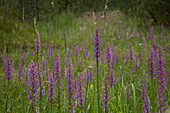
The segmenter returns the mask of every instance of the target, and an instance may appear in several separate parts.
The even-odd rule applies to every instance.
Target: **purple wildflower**
[[[48,73],[48,82],[49,80],[48,88],[49,86],[48,93],[49,93],[48,97],[48,101],[51,102],[54,98],[55,94],[54,89],[55,82],[54,81],[54,77],[52,76],[53,75],[48,72],[47,75]]]
[[[9,80],[12,79],[12,64],[10,60],[10,57],[9,54],[7,60],[5,64],[6,64],[5,69],[5,75],[7,76],[4,78]]]
[[[109,42],[107,42],[106,47],[105,54],[106,52],[106,62],[109,63],[111,62],[111,51],[110,47]]]
[[[29,88],[28,89],[29,93],[28,98],[30,99],[32,111],[33,113],[34,105],[34,99],[37,98],[38,98],[38,89],[37,91],[38,85],[38,79],[37,70],[37,66],[35,66],[35,64],[32,59],[29,65],[31,65],[28,67],[30,67],[28,79],[29,85],[28,83]]]
[[[38,59],[38,67],[37,72],[39,73],[37,73],[39,77],[39,82],[40,92],[40,96],[42,95],[43,97],[45,94],[45,86],[43,78],[42,70],[40,61]],[[40,97],[40,98],[41,98],[42,97]],[[40,99],[40,101],[41,101],[41,100]]]
[[[167,108],[166,105],[166,96],[165,92],[167,89],[166,84],[167,86],[167,80],[165,68],[164,65],[165,67],[165,60],[166,62],[165,58],[165,54],[161,46],[159,45],[157,50],[156,51],[156,68],[158,69],[156,69],[158,81],[158,87],[157,92],[158,96],[157,94],[158,101],[159,107],[158,105],[158,110],[162,113],[164,113]]]
[[[108,83],[108,76],[106,76],[103,81],[104,86],[103,84],[103,86],[104,90],[103,88],[103,93],[104,93],[102,97],[103,97],[102,108],[105,108],[105,112],[110,111],[110,108],[108,108],[108,104],[110,103],[110,96],[108,95],[110,95],[109,91],[110,91]]]
[[[149,74],[152,79],[155,75],[155,67],[154,69],[155,65],[155,61],[154,63],[155,55],[154,48],[151,48],[151,52],[149,58]]]
[[[77,102],[77,104],[80,108],[81,106],[81,111],[83,106],[84,109],[85,107],[85,105],[83,105],[85,102],[85,95],[83,91],[84,91],[84,89],[82,81],[82,77],[79,73],[77,80],[76,90],[75,97],[75,98]]]
[[[73,86],[72,88],[73,84],[73,75],[74,77],[73,72],[73,67],[71,57],[69,61],[68,72],[67,78],[68,88],[68,98],[70,101],[71,97],[72,95],[73,97]]]
[[[70,102],[69,111],[71,113],[75,113],[74,108],[74,103],[72,101]]]
[[[99,30],[97,26],[96,30],[94,42],[95,46],[95,52],[94,56],[96,61],[98,62],[100,58],[101,52],[100,53],[101,47],[101,39],[99,35]]]
[[[57,79],[57,83],[61,84],[60,85],[60,89],[62,86],[62,80],[61,73],[60,60],[60,55],[58,53],[57,58],[56,67],[55,65],[56,69],[55,72],[56,70]]]
[[[110,86],[114,86],[115,82],[115,77],[113,71],[114,70],[111,70],[110,81]]]
[[[73,65],[72,64],[71,56],[69,57],[68,74],[67,74],[67,84],[68,84],[68,100],[69,100],[69,110],[70,112],[75,112],[73,111],[74,106],[73,106],[73,103],[72,103],[71,98],[73,96],[73,76],[75,76],[73,75]],[[71,51],[70,51],[71,52]],[[71,54],[71,53],[70,54]]]
[[[36,31],[36,40],[35,53],[40,53],[41,49],[41,45],[39,33],[40,32]]]
[[[129,45],[130,55],[130,59],[133,60],[133,55],[132,44],[130,42]]]

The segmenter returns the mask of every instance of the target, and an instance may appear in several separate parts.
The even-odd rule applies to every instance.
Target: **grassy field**
[[[106,20],[100,17],[99,14],[94,15],[88,14],[88,13],[82,16],[76,16],[71,13],[64,13],[61,15],[47,21],[42,21],[37,23],[37,28],[35,28],[34,23],[21,23],[17,21],[8,21],[5,26],[1,21],[0,32],[1,36],[6,38],[1,38],[0,52],[1,50],[0,59],[1,60],[0,67],[0,112],[4,113],[7,112],[42,112],[57,113],[76,112],[101,113],[105,112],[116,113],[132,113],[143,112],[145,107],[145,113],[150,112],[150,108],[153,113],[157,112],[164,113],[160,111],[164,105],[169,108],[170,103],[169,81],[170,69],[170,45],[169,41],[170,35],[170,31],[169,27],[165,27],[160,25],[153,26],[153,31],[151,25],[148,24],[149,28],[145,28],[142,22],[133,18],[128,18],[118,11],[113,12],[109,12]],[[156,54],[153,56],[155,64],[154,69],[155,77],[150,77],[149,70],[149,60],[152,46],[155,52],[162,47],[165,54],[165,66],[163,63],[161,69],[156,65],[158,56]],[[101,38],[101,52],[100,59],[98,63],[98,77],[97,74],[97,65],[94,57],[95,47],[94,41],[96,29],[97,26],[99,29],[99,34]],[[29,73],[31,69],[31,60],[35,61],[36,73],[37,88],[33,88],[37,91],[31,92],[32,97],[28,98],[30,94],[30,90],[36,83],[36,82],[30,85],[30,81],[35,78],[30,78],[31,74]],[[41,49],[40,53],[35,53],[36,37],[35,29],[40,33]],[[111,56],[111,62],[106,62],[106,44],[109,43]],[[130,60],[130,51],[129,46],[131,42],[134,59]],[[6,78],[9,73],[9,67],[11,67],[12,73],[12,79]],[[154,43],[154,34],[156,37],[156,46],[153,47]],[[159,96],[165,91],[166,96]],[[161,81],[157,75],[164,77]],[[165,98],[165,100],[157,102],[161,98]],[[163,90],[159,89],[159,85],[165,89]],[[77,46],[78,53],[76,56],[76,46]],[[162,73],[165,67],[166,74]],[[111,82],[110,77],[113,77],[112,85]],[[107,99],[104,99],[106,95],[105,94],[107,91]],[[160,53],[160,59],[164,60]],[[103,102],[107,105],[103,108]],[[159,102],[162,106],[159,110]],[[73,89],[72,93],[68,92]],[[167,104],[162,105],[165,101]],[[97,86],[97,80],[99,81]]]

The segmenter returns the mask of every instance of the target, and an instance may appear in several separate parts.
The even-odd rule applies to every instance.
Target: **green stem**
[[[98,76],[98,60],[97,62],[97,91],[98,103],[98,109],[99,113],[100,113],[99,104],[99,89]]]

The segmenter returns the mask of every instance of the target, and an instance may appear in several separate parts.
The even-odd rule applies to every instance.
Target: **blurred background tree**
[[[39,22],[43,19],[47,19],[52,18],[56,15],[69,10],[69,11],[74,13],[77,14],[83,14],[83,12],[90,12],[94,11],[95,12],[99,12],[103,10],[106,1],[104,0],[1,0],[0,5],[0,9],[1,20],[3,16],[3,21],[5,22],[8,17],[12,18],[11,17],[19,19],[21,21],[32,21],[35,16]],[[168,0],[109,0],[108,5],[108,10],[113,11],[111,10],[117,9],[121,10],[123,13],[129,16],[134,16],[134,17],[142,19],[145,23],[149,22],[156,23],[161,23],[169,25],[170,23],[170,1]]]

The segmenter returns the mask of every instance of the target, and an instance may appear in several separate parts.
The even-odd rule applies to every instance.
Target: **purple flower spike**
[[[158,103],[159,107],[158,105],[158,111],[159,109],[160,113],[164,113],[167,108],[166,105],[166,95],[165,93],[167,89],[167,80],[165,68],[164,65],[165,67],[165,60],[166,62],[165,58],[165,54],[161,46],[159,45],[157,50],[156,51],[156,69],[157,67],[156,71],[158,80],[158,86],[157,93]]]
[[[99,31],[98,26],[96,29],[94,42],[95,46],[95,52],[94,56],[96,61],[98,62],[100,58],[101,52],[100,53],[101,47],[101,39],[99,35]]]
[[[149,74],[152,79],[155,75],[155,64],[154,59],[155,61],[155,55],[154,48],[151,48],[151,52],[149,58]]]
[[[54,98],[55,94],[54,90],[54,86],[55,84],[53,75],[48,72],[47,74],[48,76],[48,82],[49,80],[48,88],[49,86],[48,93],[49,93],[48,97],[48,101],[51,102]]]
[[[115,82],[115,77],[113,71],[114,70],[111,70],[110,81],[110,86],[114,86]]]
[[[111,51],[110,47],[109,42],[107,42],[106,47],[105,54],[106,52],[106,62],[109,63],[111,62]]]
[[[39,33],[40,32],[36,31],[36,40],[35,53],[40,53],[41,49],[41,45]]]
[[[69,110],[70,113],[75,113],[74,108],[74,104],[71,100]]]
[[[80,108],[81,107],[85,108],[85,105],[83,105],[85,102],[85,95],[83,91],[84,91],[84,89],[82,81],[82,77],[79,73],[77,80],[76,90],[75,97],[76,102],[77,100],[77,104]],[[82,109],[81,108],[81,110],[82,110]]]
[[[71,98],[73,95],[73,75],[74,77],[73,72],[73,66],[71,58],[69,60],[68,73],[67,77],[68,91],[68,99],[72,99]]]
[[[9,80],[12,79],[12,69],[13,71],[12,67],[13,69],[12,64],[10,60],[10,56],[8,54],[8,57],[6,63],[5,62],[6,65],[4,69],[5,69],[5,75],[7,76],[4,78]]]
[[[61,73],[60,60],[60,55],[58,53],[57,58],[56,67],[55,65],[56,69],[55,72],[56,70],[57,79],[57,83],[61,84],[60,85],[60,89],[62,86],[62,80]]]
[[[147,76],[143,76],[142,81],[142,96],[144,104],[143,105],[143,113],[152,113],[151,108],[149,97],[147,96],[145,82],[145,77]]]
[[[38,98],[38,88],[37,90],[38,86],[39,83],[38,82],[37,67],[36,65],[35,67],[35,63],[33,61],[32,59],[29,65],[30,69],[29,70],[28,82],[29,82],[28,86],[29,88],[28,89],[29,93],[28,97],[30,100],[32,104],[30,105],[32,105],[32,109],[33,109],[34,99],[37,98]]]
[[[129,45],[130,55],[130,59],[133,60],[133,55],[132,44],[130,42]]]
[[[103,85],[104,83],[103,88],[104,88],[103,90],[103,94],[102,98],[103,96],[102,108],[105,108],[105,112],[109,111],[110,109],[109,110],[108,105],[110,102],[110,96],[108,95],[110,95],[109,91],[110,91],[108,83],[108,76],[106,76],[103,81]]]

